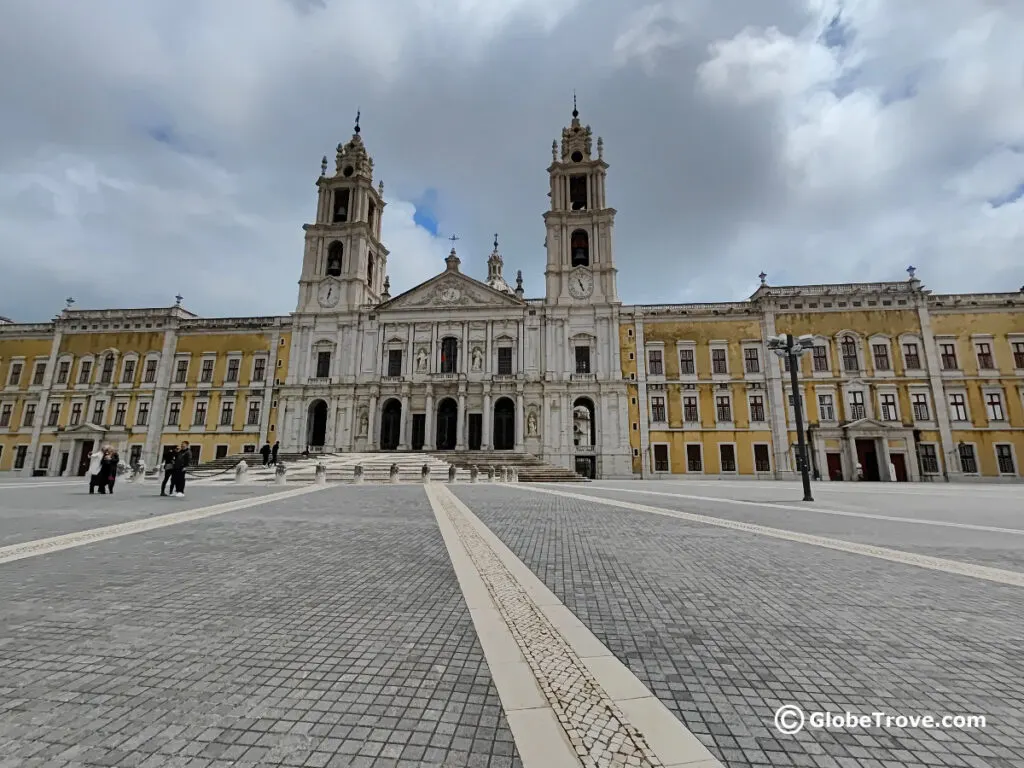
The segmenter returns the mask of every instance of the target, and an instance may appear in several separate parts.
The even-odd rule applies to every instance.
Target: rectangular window
[[[88,384],[91,377],[91,371],[92,365],[91,361],[84,360],[80,364],[78,384]]]
[[[921,462],[921,469],[924,474],[938,474],[940,471],[937,453],[936,446],[932,444],[919,444],[919,454]]]
[[[149,421],[149,412],[150,406],[149,402],[139,402],[137,410],[136,426],[147,426]]]
[[[991,349],[991,345],[988,343],[980,342],[976,344],[976,350],[978,366],[979,370],[995,370],[994,360]]]
[[[12,417],[13,405],[9,403],[5,403],[0,409],[0,427],[9,427]]]
[[[220,418],[220,426],[231,426],[233,423],[233,413],[234,405],[231,401],[222,403],[222,408]]]
[[[225,381],[228,382],[238,382],[241,360],[237,358],[232,358],[228,360]]]
[[[905,343],[903,346],[905,363],[907,370],[920,370],[921,368],[918,346],[916,343]]]
[[[194,408],[194,414],[192,426],[203,426],[206,424],[208,403],[205,401],[196,401]]]
[[[8,386],[15,386],[19,385],[21,377],[23,365],[17,362],[15,363],[11,363],[9,373],[8,382]]]
[[[264,358],[256,358],[254,362],[253,377],[252,376],[253,381],[258,381],[260,382],[265,381],[267,360]]]
[[[845,337],[840,343],[842,362],[844,371],[849,372],[859,372],[859,362],[856,341],[851,337]]]
[[[70,361],[65,360],[60,362],[58,365],[58,370],[56,378],[58,384],[66,384],[69,378],[71,365]]]
[[[964,444],[960,444],[958,450],[961,468],[961,471],[965,474],[978,474],[978,469],[974,445]]]
[[[53,446],[48,444],[40,447],[40,455],[38,464],[38,468],[42,470],[48,469],[52,455]]]
[[[105,384],[110,384],[113,380],[115,361],[114,355],[108,353],[104,358],[101,373],[100,383]]]
[[[943,370],[956,370],[958,366],[957,361],[955,344],[942,344],[940,347],[941,366]]]
[[[819,419],[824,422],[825,421],[831,422],[835,421],[835,413],[833,397],[831,394],[819,394],[818,399]]]
[[[390,377],[400,377],[402,374],[402,350],[394,349],[388,351],[387,375]]]
[[[718,375],[723,375],[728,373],[726,349],[712,349],[712,373]]]
[[[29,403],[24,406],[22,425],[24,427],[30,427],[34,426],[35,415],[37,407],[35,403]]]
[[[659,472],[669,472],[669,463],[668,446],[664,444],[657,444],[653,446],[654,462],[654,471]]]
[[[697,423],[699,420],[698,405],[698,398],[695,396],[683,396],[683,409],[684,421],[688,423]]]
[[[771,472],[771,467],[769,446],[765,444],[754,444],[754,459],[756,472]]]
[[[511,347],[499,347],[497,351],[498,355],[498,375],[509,375],[513,374],[512,355],[513,351]]]
[[[189,364],[189,360],[178,360],[176,364],[174,383],[182,384],[186,383]]]
[[[790,373],[792,365],[792,356],[788,354],[780,359],[783,369],[785,373]]]
[[[24,468],[26,462],[28,446],[20,445],[16,449],[14,464],[14,469],[20,470]]]
[[[898,412],[897,408],[896,395],[892,393],[881,393],[880,398],[882,421],[898,421]]]
[[[44,382],[46,367],[46,363],[37,363],[34,368],[32,384],[34,386],[42,386]]]
[[[752,347],[744,348],[744,361],[745,371],[748,373],[760,373],[760,368],[759,353],[757,348]]]
[[[215,361],[214,359],[204,359],[201,364],[200,381],[202,383],[211,383],[213,380]]]
[[[750,419],[753,422],[765,422],[765,414],[763,396],[757,395],[753,395],[749,397]]]
[[[92,419],[92,423],[98,425],[102,425],[103,423],[105,411],[105,400],[97,400],[94,404],[94,409]]]
[[[589,374],[591,370],[590,346],[576,346],[575,351],[576,374]]]
[[[154,383],[156,379],[158,364],[158,360],[154,359],[149,359],[146,361],[143,379],[143,383]]]
[[[889,355],[888,346],[884,344],[874,344],[872,348],[875,371],[887,371],[891,370]]]
[[[125,361],[122,373],[122,383],[131,384],[134,380],[136,365],[136,361],[130,359]]]
[[[695,365],[694,350],[690,349],[683,349],[679,351],[680,361],[680,375],[695,375]]]
[[[316,376],[318,378],[330,378],[331,354],[329,351],[321,351],[317,353]]]
[[[995,392],[988,392],[986,395],[986,406],[988,417],[990,421],[1001,421],[1005,420],[1005,413],[1002,400],[1002,394]]]
[[[788,416],[789,420],[795,422],[795,409],[794,394],[787,394],[788,406]],[[806,404],[804,399],[801,399],[801,417],[806,425]]]
[[[247,426],[257,426],[260,424],[261,404],[259,401],[254,400],[249,402],[247,416]]]
[[[458,342],[456,338],[452,337],[446,337],[441,340],[440,359],[440,373],[456,373],[458,364]]]
[[[652,350],[648,352],[648,373],[653,376],[660,376],[664,375],[663,358],[663,352],[660,350]]]
[[[692,444],[686,445],[687,467],[687,472],[699,473],[703,471],[702,462],[702,449],[700,445]]]
[[[995,448],[999,473],[1007,475],[1016,475],[1016,469],[1012,449],[1010,444],[996,444]]]
[[[716,396],[716,413],[717,421],[720,422],[728,423],[732,421],[731,412],[731,399],[729,395]]]
[[[126,422],[127,408],[127,402],[118,402],[115,407],[114,425],[119,426],[124,426]]]
[[[930,421],[930,412],[928,398],[927,394],[923,393],[911,393],[913,413],[914,421]]]
[[[952,393],[949,395],[950,415],[952,422],[968,422],[968,417],[966,403],[966,396],[961,393]]]
[[[1012,345],[1014,364],[1015,369],[1024,369],[1024,342],[1014,342]]]
[[[173,402],[169,404],[168,413],[168,417],[167,422],[168,426],[178,426],[180,422],[181,404],[178,402]]]
[[[867,418],[863,392],[857,391],[849,393],[850,413],[850,420],[857,420]]]
[[[812,350],[813,371],[818,372],[828,372],[829,370],[827,347],[823,345],[815,345]]]
[[[55,403],[51,403],[47,423],[47,427],[55,427],[58,425],[59,421],[61,406],[59,402]]]
[[[735,446],[731,444],[720,444],[719,446],[722,472],[736,472],[736,463]]]
[[[665,398],[661,396],[656,396],[651,398],[651,418],[653,422],[666,422],[666,417]]]
[[[75,426],[81,423],[83,408],[83,403],[77,402],[72,404],[69,420],[69,426]]]

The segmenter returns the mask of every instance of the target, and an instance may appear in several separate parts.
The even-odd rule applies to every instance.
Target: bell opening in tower
[[[329,246],[328,253],[326,271],[326,275],[331,276],[340,276],[342,272],[343,246],[341,242],[335,241]]]
[[[580,175],[574,175],[569,177],[569,197],[571,209],[575,211],[587,209],[587,183],[586,176]]]
[[[589,255],[589,238],[587,232],[583,230],[576,230],[572,233],[571,240],[571,265],[574,267],[584,266],[589,266],[590,262]]]
[[[368,205],[368,222],[371,232],[375,232],[376,228],[376,222],[375,222],[377,210],[375,204],[371,201]]]
[[[333,217],[332,219],[333,223],[343,223],[348,221],[349,201],[350,191],[346,189],[335,190],[334,196]]]

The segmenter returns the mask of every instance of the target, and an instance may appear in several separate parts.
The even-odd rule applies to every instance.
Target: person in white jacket
[[[104,456],[104,452],[102,448],[98,448],[89,455],[90,462],[88,470],[89,478],[89,493],[93,494],[98,487],[100,494],[105,494],[106,490],[106,478],[102,477],[102,460]]]

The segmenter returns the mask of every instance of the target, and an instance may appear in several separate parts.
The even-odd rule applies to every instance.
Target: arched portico
[[[458,406],[455,400],[449,397],[441,400],[438,405],[436,431],[436,450],[455,450],[458,439]]]
[[[493,410],[493,450],[513,450],[515,446],[515,405],[511,398],[501,397],[495,402]]]
[[[401,437],[401,429],[402,409],[401,402],[394,397],[385,402],[381,412],[380,445],[381,450],[397,450]]]
[[[596,410],[593,400],[588,397],[579,397],[574,400],[572,413],[573,433],[573,440],[575,455],[575,471],[579,474],[592,479],[596,478],[597,468]]]
[[[307,413],[306,446],[310,448],[321,448],[325,447],[328,416],[328,403],[322,399],[316,399],[310,403]]]

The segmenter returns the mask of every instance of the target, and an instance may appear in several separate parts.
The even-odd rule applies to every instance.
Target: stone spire
[[[357,110],[353,135],[347,144],[338,144],[336,152],[336,175],[348,177],[356,175],[372,179],[373,169],[373,159],[369,155],[361,137],[360,114]]]
[[[512,294],[513,290],[504,279],[502,274],[503,266],[503,259],[498,248],[498,236],[496,233],[494,237],[493,250],[487,260],[488,270],[488,275],[486,281],[487,285],[494,289],[505,293]]]

